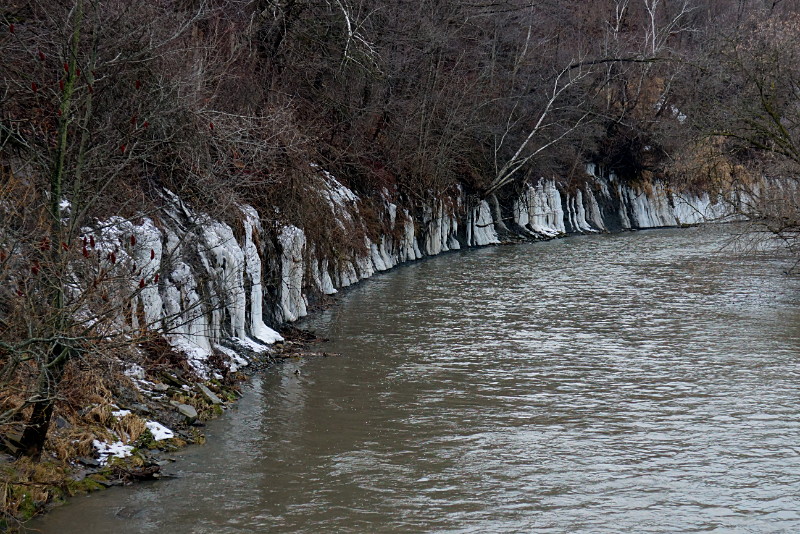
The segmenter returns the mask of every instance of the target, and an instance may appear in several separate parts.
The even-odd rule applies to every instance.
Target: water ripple
[[[188,531],[195,532],[590,532],[799,532],[800,520],[800,279],[782,275],[781,258],[768,248],[761,254],[721,248],[733,231],[721,226],[697,229],[642,232],[619,236],[594,236],[455,254],[399,269],[348,291],[342,303],[307,324],[335,340],[324,349],[344,356],[305,361],[264,380],[263,385],[244,400],[241,415],[218,422],[207,448],[188,452],[181,479],[124,494],[128,500],[151,507],[149,521],[97,522],[118,532]]]

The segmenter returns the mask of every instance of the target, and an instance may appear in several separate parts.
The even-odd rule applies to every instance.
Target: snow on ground
[[[244,367],[250,364],[249,362],[235,351],[224,346],[220,345],[216,345],[215,348],[227,356],[230,360],[229,366],[231,372],[237,372],[240,367]]]
[[[109,443],[98,440],[93,440],[93,445],[99,455],[99,461],[101,465],[106,465],[109,458],[113,457],[120,458],[128,457],[132,455],[133,446],[127,445],[120,441]]]
[[[159,423],[155,421],[147,421],[146,424],[152,435],[154,440],[159,441],[166,439],[174,438],[174,433],[170,429]]]

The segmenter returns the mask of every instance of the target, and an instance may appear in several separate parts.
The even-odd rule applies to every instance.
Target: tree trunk
[[[78,79],[78,66],[77,61],[83,17],[83,0],[77,0],[71,42],[65,67],[67,71],[59,108],[59,116],[56,140],[56,154],[50,178],[50,210],[51,258],[53,270],[49,284],[53,289],[51,305],[58,312],[52,328],[57,336],[62,335],[69,320],[64,309],[64,281],[67,277],[66,259],[63,255],[61,244],[69,242],[61,218],[61,206],[66,168],[66,155],[70,142],[69,131],[73,93]],[[39,373],[35,395],[30,403],[33,410],[21,437],[19,454],[38,459],[41,455],[46,439],[56,400],[57,387],[60,382],[67,362],[72,355],[73,349],[59,342],[55,342],[39,362]]]
[[[493,217],[495,229],[500,236],[508,235],[510,232],[503,219],[502,212],[499,201],[496,195],[493,193],[487,197],[487,200],[491,209]]]
[[[24,455],[36,459],[40,457],[44,447],[56,400],[56,388],[62,377],[67,362],[72,350],[58,342],[53,348],[47,362],[41,364],[37,387],[37,394],[32,402],[33,410],[20,440],[20,448],[17,455]]]

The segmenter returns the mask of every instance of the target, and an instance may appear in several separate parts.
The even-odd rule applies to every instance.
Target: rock
[[[161,468],[158,464],[150,463],[149,464],[137,467],[124,468],[118,466],[113,469],[115,474],[118,478],[127,482],[138,480],[149,480],[158,477]]]
[[[197,384],[198,389],[212,404],[217,405],[222,404],[222,402],[218,396],[209,389],[209,388],[202,384]]]
[[[163,381],[170,385],[180,388],[185,383],[176,376],[173,376],[168,373],[162,373],[161,377]],[[177,376],[177,371],[176,374]]]
[[[0,436],[0,449],[12,455],[16,456],[20,452],[21,448],[20,439],[21,441],[21,434],[14,433],[10,433],[4,437]]]
[[[131,409],[139,413],[146,414],[150,414],[151,412],[150,408],[147,405],[138,403],[136,404],[131,405]]]
[[[186,404],[182,404],[178,403],[176,407],[179,413],[186,417],[188,423],[192,423],[197,420],[198,414],[195,408],[191,406]]]
[[[74,472],[70,475],[70,479],[79,482],[85,479],[87,475],[91,473],[93,471],[81,469]]]
[[[72,427],[72,425],[66,420],[62,417],[58,416],[54,420],[56,427],[60,429],[67,429]]]
[[[77,460],[84,465],[90,467],[100,467],[101,463],[96,459],[89,457],[83,457]]]
[[[155,383],[153,387],[153,391],[160,392],[165,392],[169,390],[169,386],[167,384],[159,383]]]

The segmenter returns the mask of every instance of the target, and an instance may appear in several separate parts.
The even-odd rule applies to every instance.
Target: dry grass
[[[24,458],[13,463],[0,467],[0,519],[8,523],[6,527],[11,528],[18,519],[28,519],[41,510],[45,504],[61,493],[65,480],[65,469],[59,465],[47,462],[37,462]],[[2,521],[0,521],[0,530],[2,530]]]
[[[711,193],[728,191],[733,183],[751,183],[754,177],[747,172],[745,168],[732,161],[725,149],[725,139],[717,137],[715,138],[705,138],[694,144],[689,145],[676,155],[674,163],[669,170],[671,181],[678,189],[688,192],[706,192]]]
[[[47,444],[47,449],[53,452],[59,460],[64,461],[74,458],[90,456],[94,452],[93,441],[99,437],[94,433],[84,429],[72,429],[49,436]]]
[[[146,421],[137,415],[129,414],[119,418],[115,418],[110,427],[116,434],[123,443],[129,443],[134,441],[139,438],[146,428]]]

